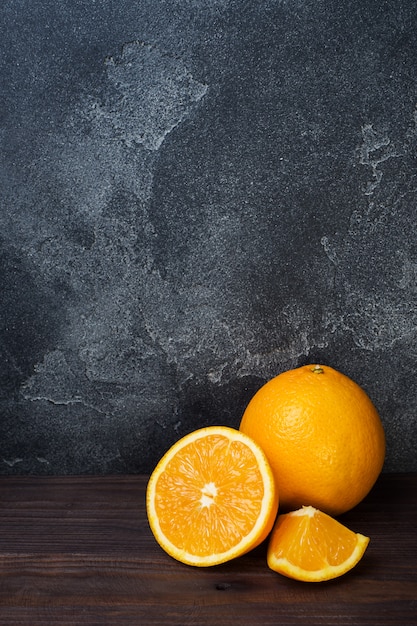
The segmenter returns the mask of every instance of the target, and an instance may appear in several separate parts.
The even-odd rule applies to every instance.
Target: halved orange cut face
[[[362,557],[369,542],[369,537],[353,532],[335,519],[311,506],[307,506],[287,514],[279,515],[269,541],[267,556],[267,561],[270,568],[288,577],[303,581],[319,582],[338,577],[350,570],[357,564]]]
[[[250,550],[262,542],[270,532],[276,517],[278,506],[278,497],[271,468],[261,448],[250,438],[237,430],[222,426],[213,426],[194,431],[176,442],[162,458],[151,475],[147,489],[147,511],[150,527],[158,543],[171,556],[184,563],[197,566],[209,566],[225,562]]]

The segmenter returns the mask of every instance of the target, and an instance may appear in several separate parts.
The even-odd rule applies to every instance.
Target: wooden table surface
[[[371,541],[363,559],[352,571],[338,579],[324,583],[303,583],[287,579],[269,570],[266,564],[265,544],[245,556],[223,565],[210,568],[196,568],[180,564],[164,553],[155,542],[148,526],[145,508],[146,476],[88,477],[0,477],[0,624],[10,626],[20,625],[31,626],[56,624],[73,626],[108,624],[113,626],[164,625],[288,625],[292,624],[325,625],[417,625],[417,474],[385,475],[381,476],[370,495],[360,505],[339,519],[354,530],[370,536]]]

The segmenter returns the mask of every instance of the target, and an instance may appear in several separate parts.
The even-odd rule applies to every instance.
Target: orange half
[[[287,514],[279,515],[269,541],[267,556],[268,565],[271,569],[288,577],[303,581],[319,582],[338,577],[350,570],[357,564],[362,557],[369,542],[369,537],[353,532],[335,519],[311,506],[307,506]]]
[[[246,553],[264,540],[272,529],[278,509],[278,496],[271,468],[263,451],[251,438],[235,429],[222,426],[213,426],[194,431],[181,439],[168,450],[157,465],[148,482],[146,500],[149,524],[157,542],[169,555],[186,564],[198,566],[210,566],[225,562]]]

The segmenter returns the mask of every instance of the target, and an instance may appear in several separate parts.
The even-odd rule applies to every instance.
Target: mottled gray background
[[[388,445],[385,471],[417,471],[417,394],[416,390],[417,328],[416,148],[417,144],[417,11],[415,1],[233,0],[3,0],[1,7],[0,139],[1,143],[0,472],[4,474],[148,472],[171,443],[194,428],[215,423],[237,426],[248,400],[265,381],[281,371],[310,362],[327,363],[351,376],[369,392],[385,423]]]

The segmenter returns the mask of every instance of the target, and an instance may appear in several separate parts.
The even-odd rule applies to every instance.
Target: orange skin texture
[[[289,511],[305,506],[313,506],[330,515],[338,515],[354,507],[368,494],[381,472],[385,456],[385,436],[383,426],[376,408],[364,390],[350,378],[328,366],[307,365],[302,367],[284,372],[272,379],[259,389],[247,406],[241,421],[240,430],[254,439],[263,449],[270,463],[280,495],[280,510]]]

